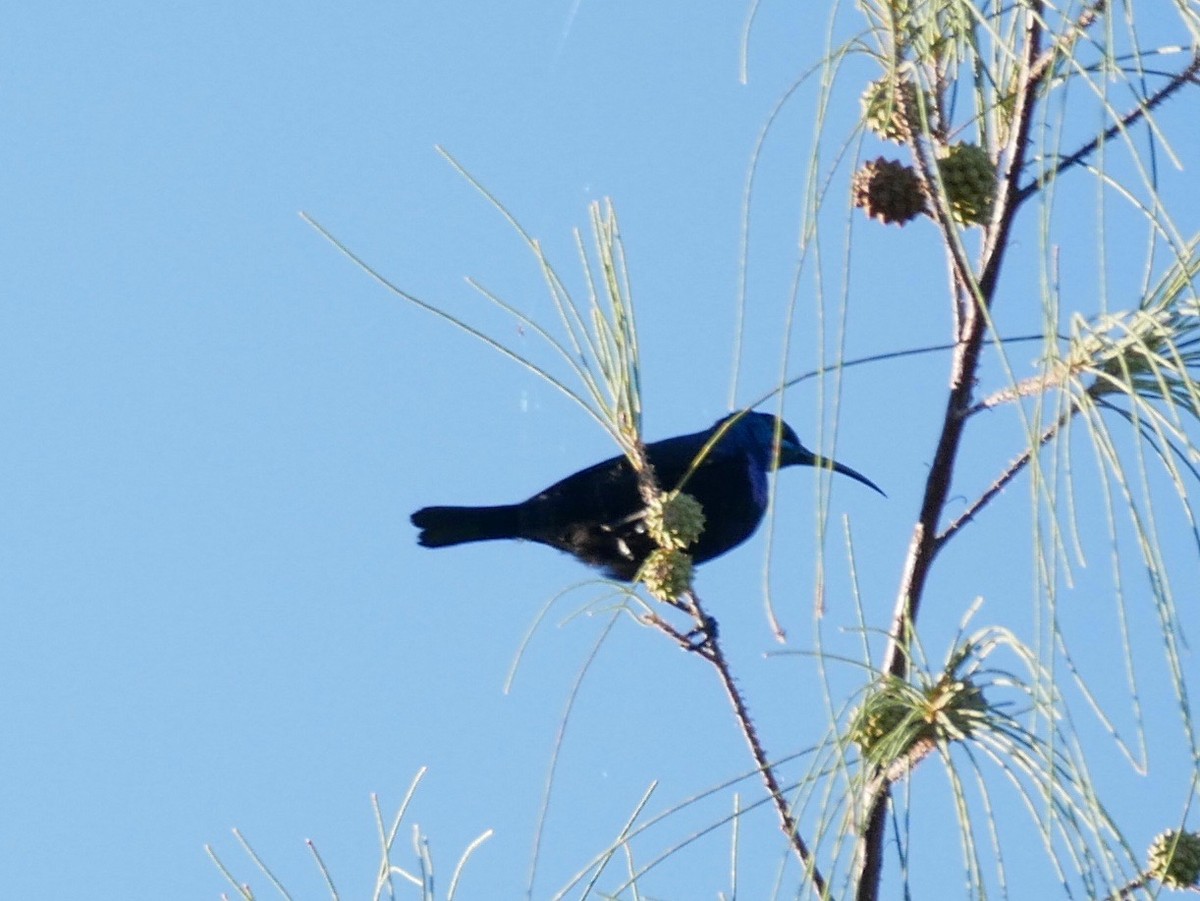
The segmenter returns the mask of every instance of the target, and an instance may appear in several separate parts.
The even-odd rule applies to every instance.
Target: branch
[[[1030,463],[1035,453],[1057,435],[1060,430],[1065,427],[1079,410],[1078,405],[1073,405],[1062,414],[1058,420],[1046,428],[1035,443],[1014,459],[1009,464],[986,491],[977,498],[970,506],[935,537],[935,543],[938,550],[959,530],[973,520],[979,511],[1003,491],[1006,486]]]
[[[1039,82],[1046,76],[1056,57],[1061,55],[1065,57],[1072,51],[1076,42],[1107,8],[1107,0],[1100,0],[1087,8],[1077,17],[1064,39],[1056,41],[1054,46],[1045,51],[1033,64],[1031,68],[1032,79]]]
[[[698,596],[690,590],[685,596],[688,600],[689,613],[694,617],[698,631],[705,635],[701,644],[694,643],[693,634],[684,634],[653,613],[642,618],[644,622],[654,626],[687,650],[693,651],[713,665],[731,704],[736,719],[779,818],[780,826],[804,870],[809,876],[813,888],[819,898],[828,899],[828,886],[817,866],[814,856],[799,832],[797,823],[752,721],[741,693],[737,686],[721,646],[714,619],[706,613]]]
[[[1141,119],[1184,86],[1197,82],[1197,74],[1200,70],[1200,55],[1196,55],[1188,66],[1173,77],[1165,86],[1123,117],[1116,123],[1072,153],[1061,159],[1052,169],[1021,189],[1017,195],[1017,203],[1022,202],[1045,187],[1065,171],[1080,164],[1103,144]]]
[[[971,415],[991,409],[1002,404],[1013,402],[1019,398],[1041,394],[1050,389],[1059,386],[1062,382],[1062,376],[1053,373],[1032,376],[997,391],[971,406],[966,415]]]
[[[1016,94],[1013,125],[1004,156],[1007,160],[1002,187],[984,238],[983,264],[978,282],[960,281],[959,288],[969,291],[974,302],[967,305],[959,332],[943,426],[926,485],[920,515],[913,532],[898,593],[883,671],[902,679],[908,676],[908,647],[930,568],[939,549],[937,531],[949,492],[954,467],[974,389],[983,342],[989,320],[987,313],[997,286],[1011,228],[1021,201],[1016,181],[1023,168],[1038,88],[1042,77],[1034,68],[1042,54],[1042,2],[1033,2],[1026,13],[1026,47]],[[884,837],[890,792],[885,778],[883,790],[870,803],[858,849],[857,901],[877,901],[882,874]],[[957,263],[959,241],[955,233],[947,248]]]

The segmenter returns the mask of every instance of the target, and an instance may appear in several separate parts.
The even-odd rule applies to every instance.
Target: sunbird
[[[554,547],[602,570],[609,578],[634,581],[644,561],[658,546],[645,526],[646,507],[631,460],[622,454],[572,474],[520,503],[495,506],[429,506],[412,513],[411,522],[420,529],[419,544],[433,548],[487,540],[524,539]],[[842,473],[883,494],[877,485],[851,468],[809,451],[799,440],[794,430],[775,415],[757,412],[733,413],[704,430],[647,444],[646,453],[662,491],[680,489],[700,502],[705,521],[700,536],[686,550],[696,564],[718,557],[747,540],[760,525],[768,506],[768,472],[787,466],[814,466]],[[679,485],[709,441],[727,424],[731,423],[683,483]]]

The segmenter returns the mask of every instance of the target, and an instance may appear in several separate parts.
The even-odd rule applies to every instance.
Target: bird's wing
[[[527,501],[525,506],[543,513],[558,524],[587,522],[599,525],[616,523],[638,512],[642,506],[636,477],[628,459],[620,455],[575,473],[550,486]]]
[[[528,500],[526,504],[530,511],[540,510],[558,526],[568,523],[585,523],[613,528],[625,525],[640,515],[644,506],[639,490],[637,477],[628,458],[620,454],[564,478]],[[649,444],[646,449],[660,486],[667,491],[673,489],[683,477],[711,434],[711,429],[706,431],[667,439]],[[718,447],[712,450],[705,463],[714,464],[727,455]]]

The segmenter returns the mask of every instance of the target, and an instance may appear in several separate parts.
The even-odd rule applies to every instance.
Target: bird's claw
[[[639,621],[647,625],[655,627],[669,636],[686,651],[707,654],[710,650],[717,636],[718,629],[716,620],[710,616],[705,616],[702,623],[685,633],[678,630],[652,611],[638,616]]]
[[[718,624],[715,618],[710,615],[705,615],[702,622],[683,636],[686,650],[694,652],[701,652],[708,648],[718,637]]]

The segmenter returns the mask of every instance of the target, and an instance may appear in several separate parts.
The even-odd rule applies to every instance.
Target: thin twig
[[[1141,892],[1148,889],[1152,880],[1150,875],[1145,873],[1140,875],[1115,891],[1110,897],[1110,901],[1128,901],[1128,899],[1133,899],[1138,898]]]
[[[684,650],[702,652],[702,646],[697,646],[688,635],[680,631],[655,613],[648,613],[637,617],[641,623],[655,627],[670,638]]]
[[[1065,171],[1080,164],[1103,144],[1141,119],[1184,86],[1197,81],[1197,75],[1200,71],[1200,55],[1196,55],[1188,66],[1172,78],[1165,86],[1100,134],[1069,155],[1060,159],[1053,168],[1019,190],[1017,194],[1017,203],[1022,202],[1045,187]]]
[[[313,856],[333,900],[337,901],[340,897],[332,878],[332,875],[319,852],[314,842],[310,839],[306,839],[305,843]]]
[[[999,405],[1012,402],[1022,397],[1039,395],[1061,384],[1063,380],[1061,376],[1052,373],[1033,376],[997,391],[980,401],[972,405],[967,411],[967,415],[972,415],[989,410]]]
[[[716,671],[733,709],[734,714],[778,816],[781,828],[806,873],[817,896],[823,899],[828,898],[828,887],[807,844],[799,833],[798,825],[757,732],[722,649],[714,621],[705,611],[698,596],[693,592],[688,592],[689,608],[698,628],[707,634],[702,644],[696,644],[687,636],[654,614],[643,617],[643,621],[655,626],[674,641],[711,663]]]
[[[1039,82],[1044,79],[1055,59],[1059,57],[1066,57],[1074,48],[1076,42],[1106,9],[1107,3],[1103,0],[1099,0],[1079,15],[1064,38],[1055,42],[1054,46],[1046,50],[1033,64],[1030,71],[1032,80]]]
[[[1058,420],[1046,428],[1034,443],[1022,453],[1013,459],[987,490],[982,493],[967,509],[936,535],[935,542],[938,550],[959,530],[973,520],[980,510],[1003,491],[1006,486],[1029,464],[1037,451],[1055,437],[1080,409],[1073,404]]]

